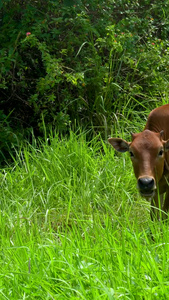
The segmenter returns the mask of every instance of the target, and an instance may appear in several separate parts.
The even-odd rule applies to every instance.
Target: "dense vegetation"
[[[149,215],[149,203],[140,198],[137,192],[135,180],[131,170],[131,166],[129,156],[124,154],[123,157],[114,157],[113,150],[97,137],[90,142],[86,142],[85,134],[76,135],[71,132],[70,138],[60,140],[57,135],[52,139],[50,145],[46,144],[37,149],[35,141],[33,146],[28,146],[19,153],[14,168],[4,170],[1,174],[1,182],[0,199],[1,203],[0,224],[0,299],[7,300],[41,299],[66,300],[80,299],[87,300],[151,300],[168,299],[169,289],[169,238],[168,223],[151,222]],[[154,237],[154,242],[150,235],[150,228]]]
[[[0,173],[1,180],[0,201],[0,299],[20,300],[25,299],[52,299],[115,300],[120,299],[141,300],[168,299],[169,289],[169,249],[168,222],[151,222],[149,215],[150,204],[141,199],[137,192],[135,180],[131,170],[131,164],[128,155],[114,155],[114,151],[104,142],[112,129],[114,135],[127,136],[130,131],[134,132],[142,129],[149,111],[154,107],[168,102],[169,35],[169,4],[167,0],[161,1],[94,0],[90,1],[76,0],[41,1],[2,0],[0,4],[0,147],[1,155],[0,162],[5,160],[8,149],[12,159]],[[22,145],[22,139],[27,138]]]
[[[132,113],[128,113],[128,107],[136,111],[144,110],[149,104],[152,108],[159,99],[168,97],[169,42],[168,42],[169,26],[168,22],[169,4],[167,0],[120,1],[110,0],[105,1],[97,0],[89,1],[75,0],[43,1],[3,0],[0,5],[0,25],[1,29],[0,36],[0,111],[1,149],[7,140],[17,144],[17,139],[31,131],[32,126],[36,136],[42,134],[44,122],[48,131],[52,127],[63,133],[80,125],[86,128],[92,128],[95,132],[104,131],[106,135],[110,132],[110,128],[120,116],[125,116],[126,112],[129,120],[133,121]]]

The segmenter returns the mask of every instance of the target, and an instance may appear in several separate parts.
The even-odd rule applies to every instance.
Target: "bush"
[[[122,113],[130,107],[139,110],[150,105],[147,100],[153,99],[158,100],[167,97],[168,83],[169,54],[168,35],[169,27],[167,18],[169,9],[168,1],[152,1],[145,0],[140,3],[123,0],[117,2],[112,0],[106,1],[94,0],[90,4],[86,1],[43,1],[24,1],[4,0],[1,4],[1,10],[0,23],[1,27],[0,40],[1,44],[0,57],[1,72],[0,79],[0,107],[3,114],[9,117],[11,128],[16,131],[21,128],[23,132],[27,134],[32,126],[36,135],[42,134],[44,121],[47,128],[54,127],[61,133],[67,132],[69,126],[79,125],[86,128],[93,128],[97,131],[108,130],[114,120],[113,113]],[[128,114],[129,119],[133,116]]]

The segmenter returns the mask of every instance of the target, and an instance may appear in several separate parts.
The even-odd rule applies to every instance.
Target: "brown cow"
[[[129,151],[132,162],[134,171],[137,181],[138,188],[141,196],[151,199],[151,219],[155,216],[159,219],[160,213],[159,207],[165,212],[162,217],[165,219],[166,213],[169,209],[169,151],[169,128],[169,104],[167,104],[153,110],[150,114],[147,121],[144,131],[140,133],[132,134],[132,141],[128,142],[120,138],[109,138],[108,140],[111,145],[119,152],[124,152]],[[165,201],[163,201],[163,195],[165,192]]]

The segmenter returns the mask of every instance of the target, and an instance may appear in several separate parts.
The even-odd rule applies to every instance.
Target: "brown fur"
[[[159,208],[162,208],[164,212],[163,217],[164,219],[169,209],[169,103],[153,110],[150,114],[147,121],[145,128],[142,132],[136,134],[132,134],[132,141],[128,142],[122,139],[116,138],[109,138],[108,141],[116,150],[120,152],[124,152],[128,151],[130,153],[134,171],[138,184],[139,190],[142,196],[147,198],[151,198],[151,216],[153,219],[155,215],[158,218],[160,218],[160,212]],[[162,198],[165,193],[165,199]]]

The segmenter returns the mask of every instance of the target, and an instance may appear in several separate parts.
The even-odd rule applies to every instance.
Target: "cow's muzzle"
[[[141,195],[141,196],[146,197],[152,197],[154,195],[154,191],[156,188],[155,181],[153,177],[140,177],[138,180],[138,188]]]

